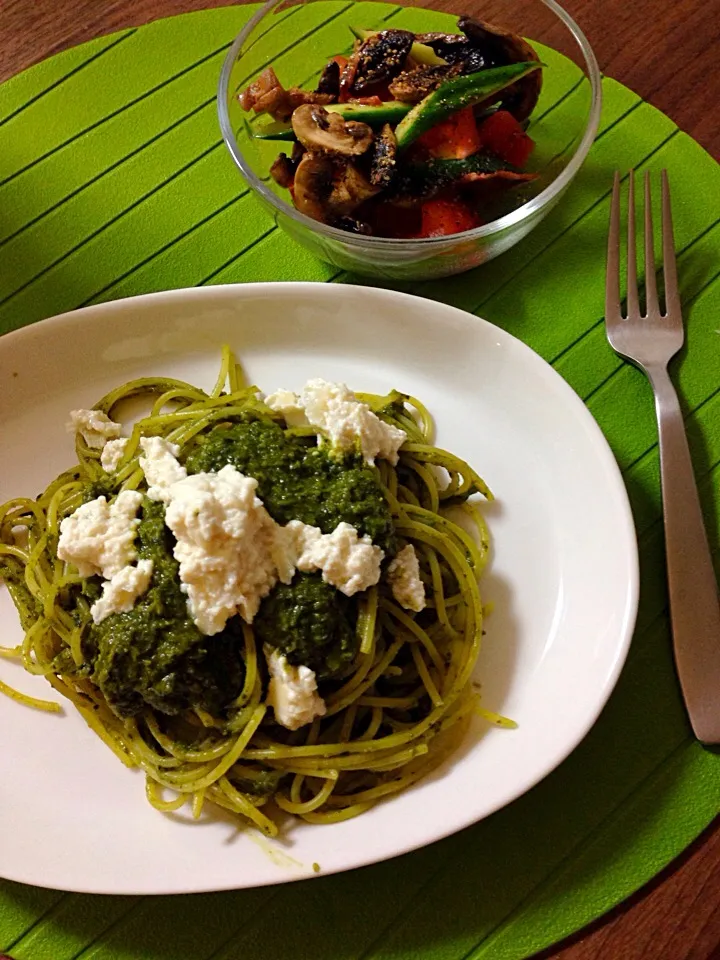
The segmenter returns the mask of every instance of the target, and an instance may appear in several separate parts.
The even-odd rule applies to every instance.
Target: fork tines
[[[648,170],[644,174],[644,208],[645,317],[680,317],[681,308],[678,290],[672,219],[667,171],[661,170],[663,271],[665,311],[660,310],[656,280],[650,176]],[[606,320],[610,323],[623,320],[620,291],[620,173],[616,172],[614,178],[609,235],[606,286]],[[628,175],[627,282],[626,319],[641,317],[638,287],[636,257],[636,227],[634,171],[630,170]]]

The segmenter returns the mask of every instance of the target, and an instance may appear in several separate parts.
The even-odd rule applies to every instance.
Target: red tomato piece
[[[348,60],[348,59],[340,55],[333,58],[339,64],[341,73],[340,78],[340,89],[338,98],[338,102],[344,103],[349,100],[357,68],[358,60],[356,56]]]
[[[480,145],[489,149],[501,159],[518,168],[523,168],[534,147],[534,141],[525,132],[520,124],[512,114],[503,110],[498,110],[482,122],[478,129]]]
[[[482,145],[472,107],[466,107],[450,116],[427,131],[418,138],[417,142],[427,149],[433,157],[448,159],[463,159],[477,152]]]
[[[483,224],[473,211],[462,201],[455,199],[434,198],[422,203],[422,218],[421,237],[437,237],[450,235],[470,230]]]

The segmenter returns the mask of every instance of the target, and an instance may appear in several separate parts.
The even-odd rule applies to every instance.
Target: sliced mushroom
[[[390,29],[373,34],[362,43],[357,54],[357,62],[352,87],[353,93],[360,93],[374,84],[391,79],[402,70],[415,38],[414,34],[408,31]]]
[[[481,48],[494,49],[501,62],[512,63],[531,61],[541,62],[534,48],[520,36],[503,28],[464,15],[458,20],[458,25],[474,46]],[[537,103],[542,84],[542,70],[535,70],[506,89],[500,104],[520,121],[527,119]]]
[[[328,200],[333,188],[333,179],[335,172],[335,166],[332,158],[324,154],[314,154],[309,152],[304,155],[297,168],[294,181],[294,200],[296,208],[302,213],[314,219],[322,222],[326,219]]]
[[[370,183],[383,189],[390,185],[396,171],[396,162],[397,142],[392,129],[389,124],[385,124],[381,132],[375,139],[373,146],[370,173]]]
[[[328,206],[330,213],[336,216],[346,216],[352,213],[360,204],[374,196],[379,192],[379,188],[373,185],[353,163],[340,161],[336,167],[336,172],[331,193],[328,199]]]
[[[455,34],[446,34],[438,32],[429,32],[416,35],[416,41],[430,47],[440,57],[450,64],[460,63],[467,55],[472,48],[470,40],[465,35]]]
[[[321,222],[331,222],[340,217],[349,216],[361,203],[378,193],[378,188],[372,185],[362,173],[348,159],[308,152],[303,157],[295,173],[294,188],[295,205],[299,211]]]
[[[292,113],[292,126],[297,139],[310,151],[327,153],[344,156],[358,156],[366,152],[373,140],[372,129],[366,124],[353,121],[346,121],[337,114],[328,112],[321,105],[307,104],[299,107]]]
[[[389,85],[390,92],[395,99],[410,103],[417,103],[434,90],[444,81],[460,74],[463,69],[461,64],[453,64],[454,65],[428,67],[412,70],[404,71],[397,76]]]
[[[458,26],[476,48],[484,46],[504,52],[508,62],[517,62],[539,59],[533,48],[520,36],[504,28],[467,16],[461,16],[458,21]]]

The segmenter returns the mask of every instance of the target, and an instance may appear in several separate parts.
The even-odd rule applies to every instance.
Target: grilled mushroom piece
[[[418,103],[437,88],[444,81],[458,75],[463,72],[463,64],[458,63],[447,66],[433,66],[404,71],[397,76],[389,85],[390,94],[397,100],[410,103]]]
[[[397,143],[392,128],[386,123],[381,132],[374,140],[370,170],[370,183],[381,188],[389,186],[393,179],[396,171],[396,159]]]
[[[530,61],[540,62],[540,58],[532,47],[520,36],[503,28],[463,15],[458,22],[458,26],[476,48],[496,51],[495,56],[507,63],[516,63]],[[511,112],[520,122],[528,118],[537,103],[542,84],[542,70],[535,70],[506,89],[501,102],[503,108]]]
[[[275,120],[286,121],[290,116],[292,111],[287,99],[287,93],[280,83],[272,67],[268,67],[247,88],[238,98],[242,108],[248,112],[251,108],[256,114],[269,113]]]
[[[337,114],[328,112],[319,104],[306,104],[295,109],[292,115],[292,125],[296,138],[310,151],[321,152],[344,156],[358,156],[366,152],[373,140],[373,130],[366,124],[354,121],[346,121]]]
[[[318,221],[325,221],[327,203],[333,188],[333,179],[335,171],[335,166],[331,157],[323,154],[306,153],[299,164],[295,173],[294,188],[294,200],[296,208],[302,213]]]
[[[336,166],[336,173],[333,183],[333,188],[328,199],[329,212],[334,216],[346,216],[352,213],[358,206],[378,193],[380,189],[372,184],[358,168],[353,163],[346,161],[340,161]]]
[[[363,202],[376,194],[379,190],[346,158],[334,157],[327,154],[307,152],[303,157],[295,172],[294,187],[294,197],[296,208],[301,212],[321,222],[334,222],[338,218],[348,216]]]
[[[533,48],[520,36],[495,25],[466,16],[461,16],[457,25],[465,36],[437,33],[418,34],[417,40],[431,48],[451,65],[460,66],[463,73],[471,73],[493,67],[539,59]],[[501,105],[521,121],[529,116],[537,102],[542,82],[542,71],[535,71],[504,91]]]
[[[272,177],[279,186],[287,189],[292,185],[296,166],[292,161],[285,153],[280,153],[269,169]]]
[[[417,35],[417,41],[431,47],[437,55],[452,65],[459,65],[463,72],[468,73],[495,66],[504,65],[508,61],[503,57],[498,58],[499,51],[490,48],[486,45],[482,48],[475,46],[468,37],[457,34],[446,34],[434,32]]]
[[[340,66],[337,61],[331,60],[326,65],[321,75],[316,89],[317,93],[334,96],[332,98],[337,98],[340,91]]]
[[[415,38],[414,34],[408,31],[396,29],[389,29],[374,34],[364,41],[355,55],[357,60],[352,85],[352,93],[361,93],[374,84],[391,79],[402,70]]]

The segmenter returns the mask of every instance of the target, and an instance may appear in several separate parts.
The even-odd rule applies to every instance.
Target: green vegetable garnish
[[[339,114],[346,120],[350,120],[363,122],[376,129],[382,128],[386,123],[395,124],[404,118],[410,111],[413,105],[402,101],[390,100],[378,105],[371,105],[356,103],[329,104],[323,107],[326,111]],[[291,124],[278,122],[272,122],[251,129],[253,138],[269,140],[280,140],[291,141],[296,138]]]
[[[415,162],[404,165],[402,172],[395,185],[396,190],[400,193],[408,192],[415,196],[425,196],[430,192],[450,184],[469,173],[491,174],[515,169],[491,153],[479,152],[463,159],[434,158],[424,162]]]
[[[461,109],[481,103],[543,65],[535,61],[530,61],[491,68],[466,75],[462,75],[443,82],[440,86],[412,108],[395,128],[398,150],[406,148],[422,134]]]

